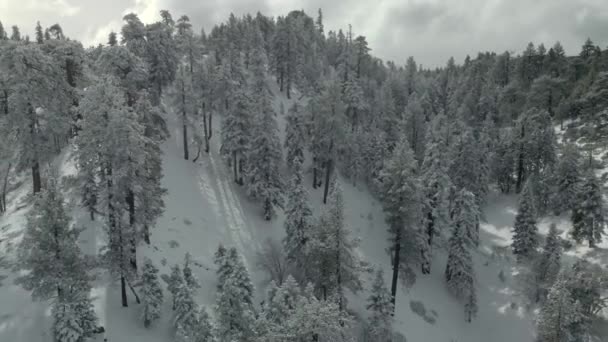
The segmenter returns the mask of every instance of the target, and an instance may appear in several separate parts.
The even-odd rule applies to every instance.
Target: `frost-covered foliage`
[[[519,204],[518,212],[516,216],[513,228],[513,236],[512,243],[513,253],[517,256],[517,260],[521,261],[532,258],[536,252],[536,248],[538,247],[538,231],[536,217],[536,212],[534,205],[532,192],[529,186],[526,186],[522,193]]]
[[[151,260],[146,258],[142,267],[141,286],[141,294],[142,308],[141,313],[144,324],[145,327],[149,327],[153,321],[160,318],[163,299],[163,293],[158,276],[158,270],[154,265]]]

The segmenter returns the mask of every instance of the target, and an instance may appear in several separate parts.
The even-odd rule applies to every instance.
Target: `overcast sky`
[[[338,0],[313,0],[305,1],[283,0],[5,0],[0,0],[0,20],[8,31],[11,25],[18,25],[24,34],[31,34],[38,19],[44,27],[59,22],[67,36],[81,40],[86,46],[107,41],[107,35],[111,30],[120,31],[122,15],[135,11],[145,23],[157,20],[159,9],[169,9],[175,18],[187,13],[197,30],[203,25],[207,30],[215,24],[225,20],[230,12],[240,15],[248,12],[253,14],[258,11],[273,16],[284,14],[293,9],[304,9],[309,15],[316,17],[318,8],[322,8],[326,30],[346,27],[352,23],[354,34],[366,36],[371,48],[376,56],[403,64],[409,55],[425,66],[443,65],[451,55],[460,63],[467,54],[474,56],[479,51],[506,51],[521,52],[529,40],[537,43],[544,42],[547,48],[559,39],[569,54],[577,53],[585,39],[589,37],[604,49],[608,44],[608,0]]]

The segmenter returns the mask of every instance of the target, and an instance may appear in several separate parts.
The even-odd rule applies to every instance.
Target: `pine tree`
[[[478,311],[477,300],[476,290],[474,286],[471,289],[469,294],[466,299],[465,308],[465,320],[470,323],[475,316],[476,316]]]
[[[420,97],[417,93],[413,93],[408,100],[403,116],[404,119],[403,132],[406,135],[416,159],[420,164],[422,161],[424,156],[426,129],[427,124],[426,122],[424,110],[421,103]]]
[[[564,147],[556,169],[554,178],[556,185],[556,190],[552,200],[553,211],[558,214],[574,209],[582,177],[580,170],[581,164],[581,157],[577,147],[571,144],[569,144]]]
[[[561,249],[560,238],[555,224],[551,224],[543,249],[538,259],[535,264],[536,283],[537,287],[536,300],[537,302],[544,298],[557,278],[561,267]]]
[[[117,38],[117,34],[113,31],[109,33],[108,38],[108,45],[111,46],[116,46],[118,43]]]
[[[318,272],[313,277],[317,282],[317,286],[324,300],[333,295],[337,300],[341,311],[346,308],[344,289],[348,289],[355,293],[363,288],[359,275],[365,268],[365,264],[356,253],[356,249],[360,243],[359,239],[351,237],[351,232],[345,221],[344,210],[344,200],[340,184],[335,178],[332,183],[329,200],[320,217],[315,229],[310,245],[310,253],[314,256],[312,268]]]
[[[309,267],[307,257],[307,244],[311,238],[312,220],[312,211],[308,202],[308,193],[303,183],[302,167],[299,159],[295,159],[292,166],[293,174],[288,193],[287,204],[285,210],[285,219],[284,223],[285,233],[285,237],[283,241],[284,249],[289,262],[295,266],[299,273],[307,274]]]
[[[177,53],[177,46],[173,37],[172,31],[172,27],[163,22],[158,22],[146,25],[145,30],[146,47],[144,56],[149,66],[150,74],[150,81],[154,88],[152,92],[155,103],[159,103],[162,95],[162,89],[175,80],[179,60]]]
[[[97,317],[95,314],[90,296],[90,286],[87,284],[82,284],[82,286],[73,288],[56,300],[52,307],[53,325],[53,334],[56,341],[61,342],[80,342],[93,335],[97,328]]]
[[[184,66],[178,68],[176,81],[175,94],[173,94],[175,104],[176,104],[178,114],[181,118],[183,128],[182,133],[184,157],[185,161],[189,159],[189,151],[188,126],[191,126],[192,117],[193,117],[196,111],[196,104],[192,76],[186,69]]]
[[[566,282],[563,276],[560,276],[550,290],[547,299],[541,310],[537,324],[537,338],[539,342],[569,342],[574,340],[571,328],[572,325],[580,320],[579,304],[573,300],[570,292],[566,286]]]
[[[176,340],[179,342],[187,342],[194,341],[198,327],[198,307],[194,300],[192,290],[185,282],[182,282],[177,290],[176,301],[175,316],[173,324],[176,330]]]
[[[198,323],[195,335],[195,342],[212,342],[216,341],[214,332],[215,328],[212,323],[211,319],[205,307],[201,307],[198,316]]]
[[[78,321],[78,316],[71,303],[66,303],[58,302],[53,307],[52,313],[53,319],[54,340],[58,342],[80,342],[84,337],[84,332]]]
[[[142,314],[143,321],[146,328],[150,326],[152,322],[160,317],[160,313],[163,300],[163,292],[158,279],[158,270],[154,265],[150,259],[146,258],[142,267],[141,286]]]
[[[233,270],[224,280],[222,289],[217,294],[216,304],[215,308],[217,323],[217,337],[219,342],[242,341],[251,341],[255,336],[255,312],[253,306],[253,287],[247,270],[240,257],[236,253],[236,260],[228,259],[232,261]]]
[[[72,104],[68,96],[70,92],[69,86],[65,80],[64,72],[50,55],[45,53],[39,44],[19,44],[11,48],[4,49],[0,58],[0,74],[11,75],[7,80],[5,97],[8,104],[8,112],[10,119],[7,123],[12,130],[20,132],[17,136],[17,141],[20,151],[17,166],[19,170],[31,170],[33,194],[39,192],[42,186],[41,173],[41,166],[46,164],[58,151],[57,146],[52,142],[60,138],[65,139],[69,130],[69,122],[67,115]]]
[[[571,234],[574,239],[579,243],[584,239],[588,240],[590,247],[594,247],[597,242],[601,242],[606,223],[604,212],[604,206],[601,188],[593,170],[589,169],[586,173],[579,190],[572,214],[571,218],[573,226]]]
[[[240,171],[244,168],[246,154],[251,145],[251,140],[250,131],[252,127],[250,113],[252,104],[251,101],[242,89],[238,88],[233,91],[232,98],[233,102],[222,123],[222,140],[221,153],[229,160],[229,164],[233,169],[234,179],[237,184],[243,184],[243,177]]]
[[[445,274],[448,288],[451,293],[459,298],[467,301],[467,303],[471,302],[471,296],[474,290],[474,272],[473,261],[470,250],[471,244],[467,234],[466,227],[456,224],[454,227],[452,235],[450,238],[448,248],[448,259]],[[472,311],[472,305],[466,309]],[[469,320],[469,314],[466,319]]]
[[[50,178],[47,183],[47,188],[36,196],[33,207],[28,214],[24,236],[19,246],[17,267],[24,272],[18,277],[16,282],[32,293],[33,300],[47,300],[55,297],[61,301],[76,287],[91,280],[87,274],[89,263],[81,253],[78,243],[79,230],[70,228],[70,220],[64,206],[64,200],[56,180]]]
[[[428,242],[429,248],[432,249],[435,237],[441,239],[442,235],[446,232],[450,222],[449,211],[449,190],[451,186],[451,181],[447,173],[448,169],[447,158],[445,151],[445,128],[444,126],[446,119],[444,115],[440,114],[433,119],[429,133],[427,138],[428,144],[422,164],[421,171],[421,177],[424,189],[424,213],[426,228],[425,232]]]
[[[251,93],[257,94],[253,105],[254,113],[251,142],[247,157],[246,173],[248,181],[247,185],[248,195],[263,202],[264,219],[269,220],[276,215],[274,207],[283,208],[284,204],[283,195],[284,185],[279,171],[283,158],[276,119],[276,114],[272,107],[272,95],[266,84],[266,58],[261,47],[254,49],[252,64],[252,71],[254,79]]]
[[[304,162],[304,150],[306,143],[305,118],[301,107],[298,102],[294,102],[293,106],[289,108],[286,118],[285,137],[284,146],[286,150],[286,162],[288,167],[293,168],[296,158],[302,165]]]
[[[479,236],[480,212],[475,199],[475,195],[466,189],[462,188],[458,193],[454,203],[453,218],[454,224],[459,226],[463,229],[470,244],[475,247],[479,245]]]
[[[515,224],[514,222],[512,244],[513,252],[516,256],[518,261],[522,261],[533,257],[538,246],[538,239],[537,235],[538,231],[536,220],[536,212],[533,203],[533,196],[530,187],[526,185],[521,195],[518,212],[515,218]]]
[[[395,148],[391,157],[386,163],[379,178],[381,200],[389,228],[390,250],[393,270],[391,288],[394,306],[399,276],[399,272],[403,272],[401,276],[411,286],[415,281],[415,273],[413,268],[421,265],[424,272],[428,272],[430,268],[430,260],[428,256],[428,245],[421,228],[423,223],[422,210],[422,193],[421,186],[416,173],[417,165],[407,139],[403,138]]]
[[[190,265],[192,262],[192,258],[190,254],[191,253],[186,253],[185,256],[184,261],[184,265],[182,270],[183,274],[183,278],[185,282],[190,288],[193,291],[195,291],[201,287],[196,277],[192,272]]]
[[[168,291],[172,294],[173,300],[172,307],[174,311],[176,308],[176,300],[178,295],[178,291],[184,282],[181,269],[180,271],[179,265],[175,265],[171,267],[171,274],[167,282],[167,287]]]
[[[378,269],[376,276],[371,289],[371,293],[367,300],[368,302],[366,307],[369,312],[370,310],[369,324],[371,331],[371,335],[375,341],[390,341],[392,334],[393,315],[394,309],[391,295],[385,284],[382,269]]]

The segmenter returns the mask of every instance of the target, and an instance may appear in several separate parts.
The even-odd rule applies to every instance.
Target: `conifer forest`
[[[93,42],[79,39],[83,33],[62,28],[62,15],[18,26],[18,17],[1,13],[19,3],[0,5],[0,342],[600,342],[608,340],[608,32],[579,41],[574,47],[523,36],[511,50],[472,52],[464,58],[441,56],[442,64],[424,61],[407,45],[415,36],[404,37],[395,61],[375,52],[377,46],[356,23],[337,27],[323,9],[272,12],[232,10],[210,22],[196,22],[200,15],[170,9],[145,13],[126,10],[102,36]],[[32,6],[65,6],[67,1],[34,1],[18,13],[35,12]]]

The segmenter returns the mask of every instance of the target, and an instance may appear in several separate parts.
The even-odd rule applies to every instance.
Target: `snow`
[[[164,275],[174,263],[182,264],[187,251],[193,256],[193,272],[203,287],[197,291],[196,302],[211,309],[215,302],[215,274],[213,255],[219,243],[236,247],[244,257],[256,289],[256,302],[261,302],[268,276],[256,267],[256,256],[266,239],[280,241],[284,236],[282,211],[272,222],[263,221],[261,205],[246,198],[244,189],[233,182],[231,172],[219,155],[221,117],[214,118],[214,131],[209,155],[203,152],[197,163],[183,159],[181,129],[177,116],[169,110],[166,116],[169,129],[173,136],[163,143],[163,187],[169,190],[165,200],[166,210],[152,230],[151,245],[140,247],[138,258],[149,257]],[[464,321],[464,304],[448,294],[443,275],[447,256],[443,251],[435,254],[430,275],[419,275],[416,284],[409,290],[400,287],[396,304],[396,328],[412,342],[440,341],[495,342],[532,342],[534,338],[534,313],[519,305],[513,275],[517,273],[510,250],[511,231],[517,208],[517,197],[491,194],[484,211],[484,221],[481,226],[481,244],[474,256],[479,312],[471,324]],[[129,291],[129,308],[122,308],[120,302],[120,288],[103,272],[98,275],[91,294],[101,324],[105,326],[107,341],[156,342],[172,341],[170,294],[166,292],[161,319],[145,330],[139,316],[139,308]],[[388,284],[392,272],[388,254],[387,231],[381,206],[363,185],[356,186],[342,178],[347,222],[354,235],[361,237],[361,244],[357,252],[374,267],[382,267]],[[0,273],[9,276],[0,283],[0,341],[23,342],[50,341],[48,309],[50,303],[32,302],[27,292],[13,284],[14,275],[7,269],[0,269]],[[22,178],[23,185],[11,193],[9,200],[9,214],[0,218],[0,256],[11,258],[25,221],[28,194],[32,191],[25,174]],[[76,226],[87,227],[81,236],[81,246],[84,252],[94,255],[105,243],[105,234],[99,221],[91,222],[86,212],[80,207],[77,194],[68,189],[68,204]],[[574,258],[582,257],[604,265],[608,264],[607,241],[597,251],[580,246],[566,253]],[[349,295],[349,307],[359,315],[366,317],[365,302],[374,274],[365,274],[364,292]],[[72,151],[68,148],[56,161],[55,166],[62,176],[74,175],[77,171],[70,157]],[[566,217],[548,217],[539,222],[539,231],[545,235],[553,221],[565,237],[570,226]],[[322,189],[311,189],[311,173],[304,178],[316,216],[322,204]],[[298,95],[289,100],[279,93],[275,82],[269,82],[270,89],[277,95],[273,106],[278,113],[281,101],[286,111]],[[285,118],[278,115],[277,120],[283,137]],[[497,275],[503,270],[506,280],[501,281]]]

